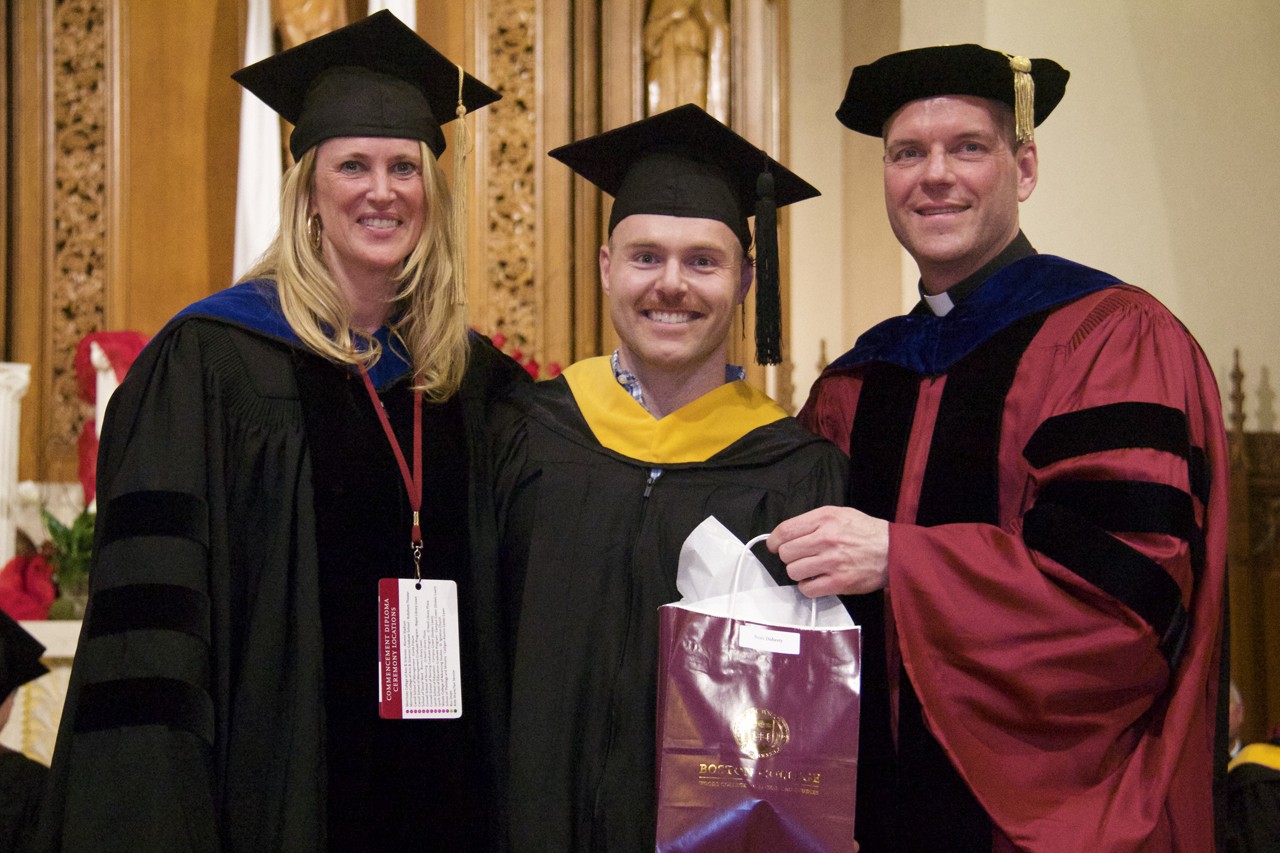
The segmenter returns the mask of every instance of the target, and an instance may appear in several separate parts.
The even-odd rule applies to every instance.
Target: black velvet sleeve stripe
[[[138,536],[171,536],[187,538],[207,548],[208,542],[208,517],[206,505],[202,500],[188,493],[171,491],[138,491],[124,494],[110,501],[101,516],[103,527],[101,545],[106,545],[118,540]]]
[[[1146,622],[1160,638],[1160,649],[1171,669],[1175,669],[1185,644],[1188,621],[1178,585],[1159,564],[1118,540],[1080,516],[1054,504],[1039,504],[1026,513],[1023,532],[1024,541],[1031,548],[1054,560],[1124,604]]]
[[[1149,482],[1112,480],[1108,481],[1058,480],[1047,484],[1038,497],[1037,504],[1055,503],[1113,532],[1146,532],[1168,534],[1188,541],[1194,534],[1195,522],[1191,496],[1175,487]]]
[[[922,476],[915,522],[923,526],[957,523],[999,524],[999,454],[1005,404],[1024,354],[1051,312],[1046,310],[1022,317],[955,364],[949,372],[941,396],[925,469]]]
[[[1037,505],[1057,505],[1110,532],[1153,533],[1177,537],[1188,543],[1193,571],[1198,578],[1204,564],[1204,541],[1203,534],[1195,519],[1192,497],[1178,488],[1162,484],[1137,481],[1098,481],[1060,480],[1049,483],[1037,497]]]
[[[75,719],[75,730],[80,733],[147,725],[161,725],[191,733],[212,746],[214,731],[212,702],[206,692],[184,681],[167,678],[134,678],[86,684],[82,689]]]
[[[1192,493],[1203,504],[1207,504],[1210,497],[1210,485],[1211,479],[1206,454],[1203,448],[1192,446],[1188,462],[1190,486]]]
[[[135,630],[157,629],[183,632],[208,643],[210,611],[208,597],[188,587],[170,584],[135,584],[102,590],[94,595],[86,636],[91,638]]]
[[[1190,455],[1186,414],[1175,408],[1153,403],[1126,402],[1105,405],[1063,414],[1047,419],[1034,433],[1024,449],[1024,456],[1031,465],[1038,469],[1063,460],[1101,451],[1132,448],[1149,448],[1165,451],[1189,459]]]
[[[866,369],[857,407],[851,428],[849,448],[848,489],[849,505],[877,518],[892,520],[895,516],[898,497],[920,383],[920,376],[900,366],[877,361]]]

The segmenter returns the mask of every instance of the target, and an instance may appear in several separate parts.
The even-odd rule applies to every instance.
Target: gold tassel
[[[1034,83],[1031,73],[1031,61],[1025,56],[1010,56],[1010,65],[1013,72],[1015,96],[1015,131],[1018,144],[1033,142],[1035,121],[1034,108]]]
[[[467,183],[466,164],[469,142],[465,118],[467,110],[463,100],[464,70],[459,66],[458,102],[456,108],[454,143],[454,199],[452,219],[452,230],[457,252],[457,266],[455,273],[452,301],[454,305],[465,305],[467,301],[467,221]]]

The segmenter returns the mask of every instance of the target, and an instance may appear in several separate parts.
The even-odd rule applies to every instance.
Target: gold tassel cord
[[[465,115],[467,111],[463,100],[464,70],[458,66],[458,93],[454,140],[454,201],[452,219],[452,228],[457,254],[452,300],[455,305],[465,305],[467,301],[467,245],[466,241],[467,203],[467,185],[466,166],[469,144]]]
[[[1018,144],[1024,144],[1034,141],[1034,127],[1035,123],[1034,106],[1034,83],[1031,73],[1031,61],[1025,56],[1010,56],[1009,61],[1013,72],[1015,97],[1015,131]]]

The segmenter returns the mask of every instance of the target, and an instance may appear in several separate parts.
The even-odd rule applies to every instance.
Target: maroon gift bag
[[[769,625],[699,612],[680,603],[661,607],[658,709],[658,803],[657,850],[663,853],[754,851],[773,853],[846,853],[853,850],[859,707],[861,635],[859,627],[823,628]]]

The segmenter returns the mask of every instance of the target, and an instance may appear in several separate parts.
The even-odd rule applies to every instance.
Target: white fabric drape
[[[239,161],[233,274],[238,280],[269,245],[278,228],[282,165],[280,121],[276,113],[246,89],[241,94]],[[245,66],[270,56],[273,47],[271,0],[249,0],[244,57]]]

